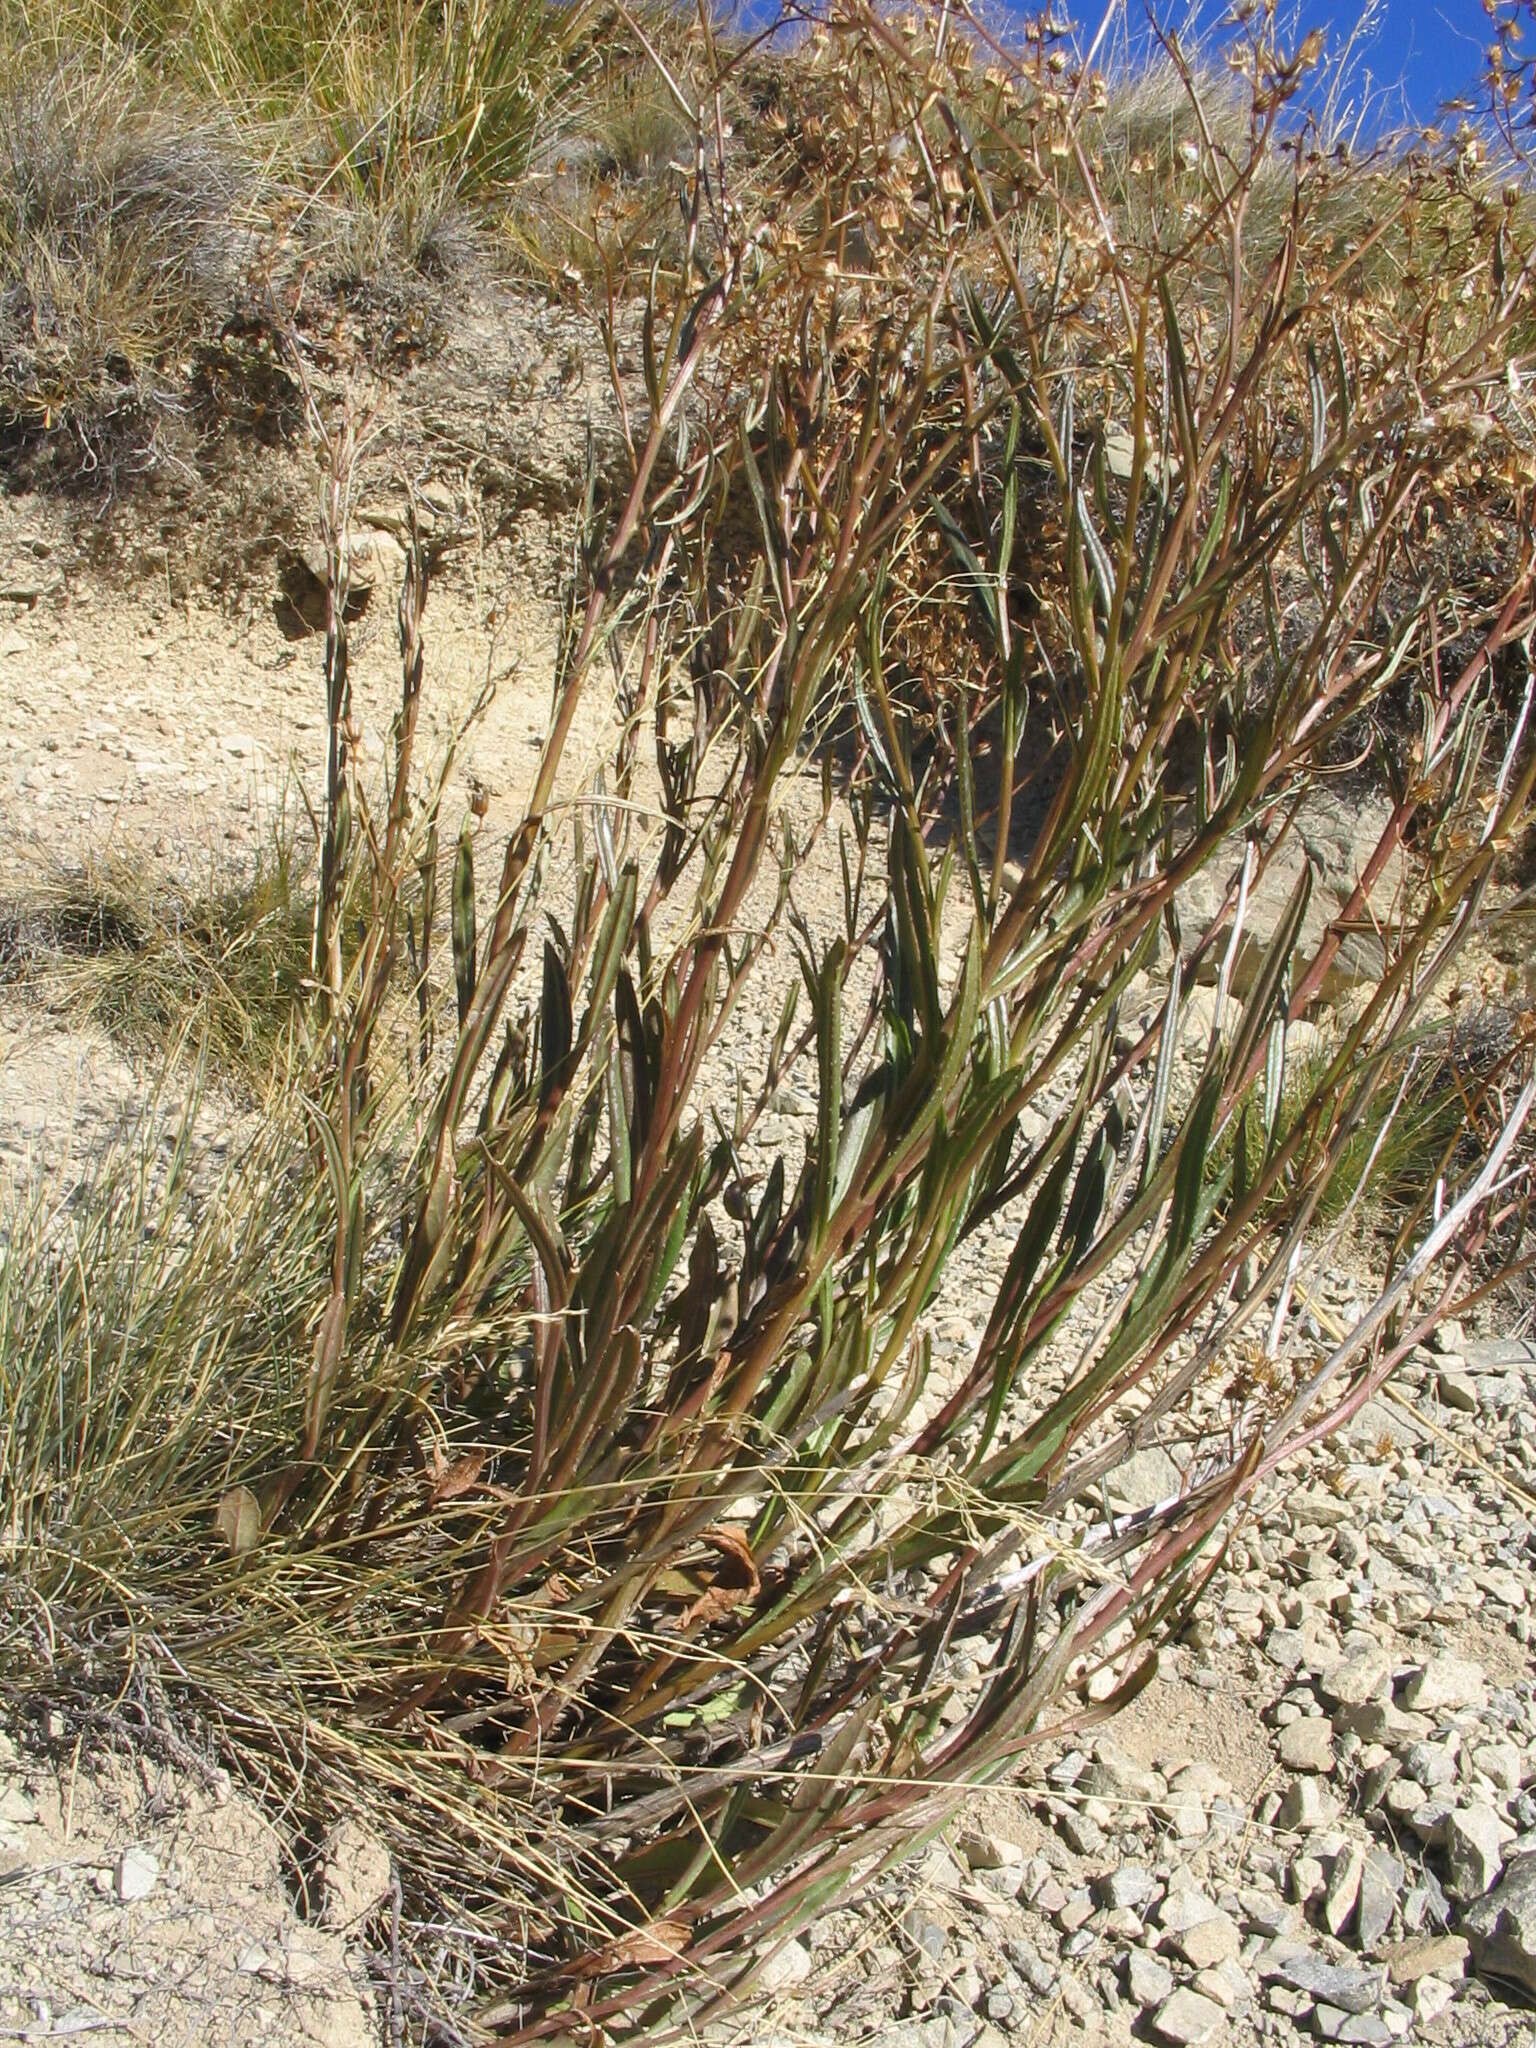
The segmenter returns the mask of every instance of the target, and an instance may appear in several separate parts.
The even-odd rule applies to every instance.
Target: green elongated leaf
[[[1075,499],[1077,525],[1092,571],[1101,611],[1107,617],[1112,609],[1115,584],[1114,571],[1105,547],[1097,532],[1083,490],[1079,487]]]
[[[750,1277],[755,1277],[762,1273],[768,1250],[778,1229],[782,1215],[785,1184],[784,1160],[782,1154],[776,1156],[769,1170],[762,1197],[747,1232],[744,1250],[744,1273]]]
[[[973,1463],[981,1461],[994,1437],[1024,1353],[1013,1342],[1013,1331],[1020,1324],[1035,1293],[1034,1282],[1042,1257],[1058,1225],[1075,1154],[1075,1138],[1069,1135],[1035,1198],[1010,1255],[981,1349],[982,1355],[997,1352],[985,1421]]]
[[[1312,468],[1317,469],[1322,465],[1327,441],[1327,421],[1329,402],[1315,347],[1309,345],[1307,353],[1308,384],[1310,403],[1310,442],[1309,457]]]
[[[961,842],[977,921],[987,923],[987,893],[981,871],[981,851],[977,837],[975,780],[970,741],[968,708],[963,695],[956,699],[955,727],[956,788]]]
[[[1109,1117],[1107,1116],[1097,1132],[1079,1171],[1061,1228],[1059,1246],[1065,1255],[1068,1271],[1079,1262],[1089,1247],[1097,1230],[1108,1187],[1109,1168],[1115,1153]]]
[[[546,1106],[568,1086],[573,1063],[573,1017],[570,990],[564,965],[553,944],[546,940],[543,957],[543,980],[541,1004],[540,1045],[542,1076],[540,1094],[541,1106]]]
[[[764,550],[761,559],[772,582],[773,591],[781,610],[785,609],[780,562],[780,538],[769,502],[761,471],[752,446],[749,425],[743,420],[739,441],[742,457],[742,466],[764,541]]]
[[[631,1133],[632,1117],[624,1086],[624,1056],[616,1039],[610,1048],[605,1080],[610,1134],[611,1178],[614,1199],[622,1207],[629,1203],[633,1186]]]
[[[618,974],[615,997],[617,1022],[616,1071],[621,1084],[619,1098],[625,1109],[627,1149],[631,1154],[643,1148],[650,1126],[652,1097],[652,1071],[650,1047],[634,986],[626,967]]]
[[[831,1209],[834,1213],[848,1193],[862,1163],[870,1134],[880,1120],[886,1097],[883,1072],[878,1071],[858,1090],[840,1135],[837,1164],[831,1194]]]
[[[588,995],[588,1007],[581,1034],[583,1047],[591,1043],[611,1000],[633,927],[638,893],[638,872],[633,863],[628,863],[616,880],[595,948]]]
[[[1140,1179],[1143,1189],[1157,1167],[1168,1099],[1178,1047],[1181,1000],[1182,961],[1175,947],[1163,1013],[1157,1060],[1148,1112],[1146,1137]]]
[[[1179,1140],[1179,1156],[1161,1266],[1165,1272],[1173,1270],[1185,1254],[1197,1227],[1214,1122],[1222,1090],[1222,1074],[1215,1068],[1205,1074],[1188,1113]]]
[[[347,1209],[347,1236],[345,1294],[349,1311],[355,1307],[360,1295],[366,1244],[365,1205],[365,1189],[363,1174],[359,1171],[354,1178]]]
[[[932,1053],[937,1048],[943,1023],[936,941],[926,890],[926,854],[917,828],[904,813],[891,835],[892,894],[904,975],[915,996],[922,1022],[924,1041]]]
[[[817,1045],[818,1091],[816,1159],[812,1217],[812,1249],[818,1249],[832,1211],[842,1122],[842,988],[846,947],[840,938],[829,947],[813,990]]]
[[[1000,586],[1005,592],[1016,538],[1019,480],[1017,464],[1023,417],[1021,405],[1015,397],[1010,403],[1002,462],[1004,477],[1003,499],[997,550],[998,576]]]
[[[1182,331],[1181,319],[1173,298],[1171,281],[1164,275],[1159,277],[1157,287],[1163,315],[1164,334],[1168,352],[1169,378],[1185,476],[1185,489],[1193,491],[1197,486],[1199,450],[1192,406],[1190,372]]]
[[[1256,1051],[1287,979],[1292,955],[1302,930],[1313,887],[1313,872],[1309,860],[1303,867],[1280,920],[1263,955],[1244,1004],[1232,1042],[1230,1071],[1243,1072]]]
[[[459,1029],[463,1030],[473,1001],[477,982],[477,944],[472,822],[466,817],[460,834],[455,861],[451,899],[451,933],[457,998]]]
[[[861,729],[890,800],[900,803],[903,793],[901,783],[887,751],[883,734],[870,704],[860,665],[856,662],[851,669],[850,680],[856,710]]]
[[[1264,1113],[1264,1127],[1267,1146],[1272,1146],[1276,1136],[1283,1092],[1287,1032],[1284,1011],[1275,1016],[1270,1028],[1266,1058]]]
[[[988,1488],[1000,1498],[1016,1497],[1030,1487],[1045,1467],[1060,1451],[1067,1438],[1068,1422],[1064,1419],[1050,1423],[1048,1427],[1032,1431],[1029,1437],[985,1470],[984,1479]]]
[[[960,983],[952,1010],[945,1053],[935,1080],[935,1091],[940,1102],[947,1100],[971,1054],[979,1010],[981,984],[982,946],[980,930],[974,921],[969,930]]]
[[[329,1118],[317,1103],[306,1100],[305,1107],[320,1142],[329,1181],[334,1214],[339,1222],[347,1216],[350,1207],[348,1179],[336,1135]]]
[[[1229,460],[1223,455],[1218,472],[1216,501],[1212,511],[1208,530],[1197,555],[1193,582],[1197,585],[1204,581],[1217,548],[1226,532],[1232,485],[1232,468]]]
[[[674,1206],[660,1252],[652,1268],[642,1296],[640,1318],[642,1322],[651,1316],[666,1290],[681,1254],[693,1216],[692,1201],[679,1200]]]
[[[687,1362],[697,1355],[705,1341],[710,1313],[720,1293],[722,1280],[716,1231],[706,1208],[701,1214],[693,1248],[690,1255],[688,1280],[671,1312],[675,1316],[678,1330],[678,1354],[680,1361]]]
[[[996,580],[984,565],[946,504],[936,497],[932,502],[935,518],[957,560],[966,573],[973,593],[983,612],[991,636],[1000,653],[1005,651]]]

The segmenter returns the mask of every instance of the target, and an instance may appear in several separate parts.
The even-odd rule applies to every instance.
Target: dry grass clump
[[[149,80],[128,56],[88,62],[78,55],[18,55],[0,95],[0,415],[22,440],[54,434],[72,445],[79,467],[111,466],[120,451],[132,450],[145,460],[176,446],[188,399],[184,360],[229,313],[250,249],[261,202],[261,178],[247,143],[221,109]]]
[[[25,890],[0,903],[0,983],[21,984],[32,1000],[101,1025],[132,1053],[160,1063],[178,1041],[200,1047],[227,1079],[264,1089],[286,1063],[283,1051],[309,984],[313,921],[310,869],[282,823],[252,870],[237,877],[212,876],[200,887],[158,888],[128,859],[106,857],[77,871],[32,880]]]
[[[1518,386],[1534,270],[1519,210],[1460,211],[1459,300],[1383,302],[1369,333],[1340,314],[1360,251],[1336,249],[1329,165],[1283,153],[1290,204],[1249,229],[1299,71],[1255,17],[1249,119],[1234,142],[1201,133],[1189,204],[1123,237],[1095,182],[1085,129],[1097,96],[1049,51],[987,53],[946,8],[907,26],[846,0],[799,58],[807,91],[745,168],[722,112],[746,65],[704,32],[667,89],[692,128],[676,238],[646,270],[639,403],[625,387],[628,492],[582,534],[534,787],[482,903],[483,843],[442,817],[443,772],[417,753],[431,623],[427,553],[410,540],[398,611],[401,691],[378,784],[362,774],[346,617],[359,416],[324,421],[327,745],[303,1069],[214,1203],[112,1179],[76,1219],[45,1219],[0,1268],[0,1651],[11,1689],[88,1697],[146,1663],[298,1801],[406,1792],[417,1897],[486,1932],[475,2019],[509,2042],[684,2027],[748,1991],[763,1953],[1051,1733],[1133,1697],[1216,1565],[1228,1520],[1284,1459],[1355,1411],[1434,1323],[1526,1259],[1536,1019],[1465,1073],[1467,1148],[1403,1200],[1356,1322],[1322,1352],[1292,1315],[1357,1186],[1361,1133],[1388,1129],[1439,994],[1485,931],[1492,888],[1536,785],[1531,678],[1504,716],[1493,666],[1530,634],[1536,570]],[[1418,738],[1336,914],[1310,926],[1311,857],[1278,902],[1268,889],[1350,734],[1369,728],[1411,664]],[[1480,461],[1514,510],[1515,547],[1493,591],[1457,588],[1416,524],[1456,466]],[[1004,1245],[960,1357],[936,1359],[928,1328],[950,1261],[992,1231]],[[1106,1521],[1103,1478],[1163,1429],[1188,1457],[1178,1498]],[[1319,1041],[1322,995],[1342,945],[1371,927],[1383,970]],[[595,689],[620,711],[602,772],[571,785],[570,736]],[[801,1139],[768,1156],[759,1127],[790,1071],[814,1107]],[[722,1089],[713,1076],[733,1016],[756,1000],[777,1025]],[[1440,202],[1402,182],[1383,247]],[[830,910],[805,893],[814,855],[837,873]],[[1196,982],[1215,977],[1209,1027],[1190,1033]]]

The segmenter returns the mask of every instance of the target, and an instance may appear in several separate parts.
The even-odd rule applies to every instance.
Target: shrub
[[[1427,569],[1406,613],[1383,607],[1425,499],[1476,446],[1524,515],[1524,457],[1500,408],[1529,278],[1502,211],[1467,208],[1460,300],[1352,306],[1360,259],[1313,210],[1335,173],[1295,150],[1284,222],[1250,262],[1244,197],[1273,168],[1296,71],[1260,40],[1242,148],[1205,143],[1187,204],[1143,243],[1116,236],[1081,140],[1091,81],[982,62],[973,43],[846,5],[802,60],[832,114],[772,221],[736,208],[706,72],[680,265],[652,281],[631,492],[604,535],[585,535],[534,789],[482,903],[472,820],[440,863],[441,778],[417,767],[427,566],[413,547],[399,606],[403,688],[384,788],[360,780],[344,618],[354,419],[330,441],[326,768],[309,1075],[300,1106],[190,1226],[157,1225],[107,1192],[57,1257],[11,1255],[2,1298],[12,1645],[41,1642],[55,1692],[144,1657],[267,1767],[301,1747],[322,1797],[408,1787],[394,1825],[427,1896],[456,1892],[501,1929],[497,1992],[478,2017],[509,2039],[702,2017],[748,1986],[764,1948],[940,1823],[964,1787],[1001,1775],[1051,1729],[1129,1698],[1216,1565],[1228,1518],[1285,1457],[1356,1410],[1432,1323],[1521,1255],[1531,1043],[1517,1032],[1475,1081],[1476,1157],[1411,1200],[1360,1319],[1320,1358],[1292,1323],[1326,1200],[1398,1084],[1405,1044],[1478,925],[1535,772],[1523,725],[1494,727],[1491,661],[1526,629],[1530,544],[1454,670],[1433,656],[1457,597]],[[1346,901],[1308,938],[1311,866],[1257,931],[1265,884],[1334,758],[1417,650],[1421,745]],[[958,1247],[1002,1230],[1008,1248],[961,1360],[935,1358],[926,1320]],[[1385,963],[1318,1062],[1293,1053],[1345,938],[1373,920]],[[1175,1422],[1188,1459],[1177,1498],[1103,1519],[1104,1477]],[[756,1065],[717,1072],[735,1013],[767,982],[776,1024]],[[815,1099],[804,1155],[758,1142],[787,1081]],[[600,779],[567,757],[613,675],[613,746]],[[842,900],[829,918],[803,900],[806,862],[835,847]],[[1193,1065],[1180,1057],[1204,969],[1219,986]],[[1437,197],[1429,169],[1396,185],[1399,231]],[[958,1696],[954,1657],[984,1643],[984,1680]],[[1418,820],[1406,882],[1382,882]]]

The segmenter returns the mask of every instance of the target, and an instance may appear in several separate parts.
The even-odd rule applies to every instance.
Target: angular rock
[[[1242,1938],[1236,1923],[1218,1908],[1211,1915],[1176,1934],[1171,1945],[1195,1970],[1206,1970],[1237,1957],[1242,1947]]]
[[[1016,1867],[1022,1869],[1024,1862],[1023,1850],[1016,1844],[994,1834],[979,1830],[967,1830],[959,1835],[955,1843],[956,1852],[973,1873],[987,1872]]]
[[[1356,1922],[1356,1939],[1363,1952],[1374,1953],[1379,1949],[1390,1927],[1404,1883],[1405,1871],[1401,1861],[1380,1848],[1367,1850],[1361,1875]]]
[[[1337,1816],[1339,1810],[1338,1801],[1318,1777],[1309,1775],[1293,1779],[1282,1798],[1276,1819],[1280,1828],[1310,1831],[1329,1825]]]
[[[1138,1764],[1111,1740],[1104,1738],[1096,1745],[1093,1759],[1077,1780],[1077,1787],[1085,1796],[1102,1798],[1117,1804],[1150,1808],[1166,1796],[1167,1784],[1161,1774]]]
[[[757,1985],[762,1993],[770,1996],[790,1991],[805,1983],[812,1973],[814,1965],[809,1949],[800,1940],[792,1939],[779,1946],[765,1961],[758,1972]]]
[[[1169,1453],[1158,1446],[1151,1446],[1134,1454],[1105,1478],[1105,1494],[1110,1506],[1118,1513],[1129,1513],[1152,1507],[1179,1494],[1182,1483],[1182,1472]]]
[[[1193,1888],[1186,1878],[1182,1884],[1170,1891],[1161,1903],[1155,1916],[1159,1927],[1165,1934],[1176,1936],[1217,1915],[1221,1910],[1203,1893]]]
[[[1411,1711],[1430,1714],[1484,1706],[1487,1699],[1487,1684],[1482,1668],[1471,1660],[1449,1655],[1436,1655],[1410,1678],[1404,1692],[1404,1705]]]
[[[1364,1853],[1357,1844],[1348,1844],[1335,1860],[1324,1898],[1323,1920],[1328,1932],[1338,1938],[1352,1917],[1357,1904],[1365,1865]]]
[[[1094,1890],[1099,1903],[1109,1909],[1140,1908],[1150,1901],[1158,1889],[1157,1879],[1145,1865],[1126,1861],[1095,1881]]]
[[[154,1891],[159,1878],[159,1866],[157,1858],[147,1850],[135,1845],[125,1849],[119,1857],[114,1872],[113,1883],[115,1895],[120,1902],[128,1903],[144,1899]]]
[[[1385,1991],[1384,1972],[1377,1968],[1330,1964],[1314,1952],[1285,1958],[1272,1966],[1272,1974],[1295,1990],[1304,1992],[1322,2004],[1332,2005],[1348,2013],[1360,2014],[1375,2011],[1381,2005]]]
[[[1447,1889],[1453,1898],[1464,1903],[1481,1898],[1497,1881],[1501,1870],[1504,1831],[1493,1808],[1485,1804],[1479,1804],[1453,1811],[1446,1820],[1443,1839],[1448,1873]]]
[[[1468,1940],[1458,1933],[1409,1939],[1394,1945],[1387,1953],[1385,1959],[1390,1982],[1397,1987],[1409,1986],[1428,1976],[1459,1978],[1464,1973],[1470,1950]]]
[[[1319,2003],[1314,2010],[1312,2017],[1314,2031],[1323,2040],[1345,2044],[1363,2044],[1363,2048],[1389,2048],[1395,2037],[1390,2026],[1376,2014],[1353,2015],[1335,2006]]]
[[[1057,1820],[1057,1830],[1072,1851],[1079,1856],[1098,1856],[1105,1847],[1104,1831],[1090,1815],[1074,1807],[1069,1807]]]
[[[1476,1382],[1467,1373],[1453,1369],[1444,1369],[1439,1372],[1436,1379],[1436,1392],[1441,1405],[1450,1411],[1470,1414],[1476,1413],[1478,1405]]]
[[[1199,2048],[1199,2044],[1215,2040],[1226,2024],[1226,2014],[1219,2004],[1187,1987],[1176,1991],[1153,2015],[1152,2026],[1159,2038],[1179,2048]]]
[[[1140,1947],[1129,1950],[1127,1961],[1126,1984],[1130,2000],[1142,2009],[1160,2004],[1174,1993],[1174,1980],[1172,1972],[1166,1964],[1146,1950]]]
[[[1470,1907],[1462,1922],[1478,1973],[1514,1983],[1531,1996],[1536,1996],[1536,1851],[1512,1858],[1497,1886]]]
[[[1253,1996],[1253,1986],[1246,1973],[1235,1959],[1227,1959],[1218,1965],[1198,1971],[1192,1988],[1230,2012],[1247,2004]]]
[[[1440,1978],[1427,1976],[1418,1980],[1412,1988],[1412,2001],[1415,2020],[1420,2028],[1428,2027],[1441,2017],[1454,2001],[1456,1996],[1454,1986]]]
[[[1335,1767],[1332,1721],[1326,1716],[1306,1715],[1282,1729],[1277,1747],[1281,1762],[1290,1770],[1330,1775]]]
[[[1392,1676],[1391,1665],[1384,1650],[1376,1643],[1353,1650],[1322,1674],[1318,1689],[1330,1704],[1358,1708],[1374,1700],[1390,1700]]]

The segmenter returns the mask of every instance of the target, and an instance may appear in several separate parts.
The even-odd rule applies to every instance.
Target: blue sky
[[[1449,97],[1475,91],[1491,34],[1481,0],[1376,0],[1371,32],[1359,39],[1357,61],[1385,98],[1381,109],[1389,126],[1401,120],[1430,120]],[[1288,0],[1282,0],[1281,13],[1294,15],[1301,35],[1315,26],[1324,29],[1333,47],[1341,47],[1364,11],[1365,0]],[[1207,28],[1219,23],[1228,10],[1219,0],[1156,1],[1158,19],[1176,25],[1191,18]],[[1102,14],[1101,0],[1082,0],[1070,10],[1091,35]],[[1126,13],[1132,36],[1147,19],[1146,0],[1127,0]]]

